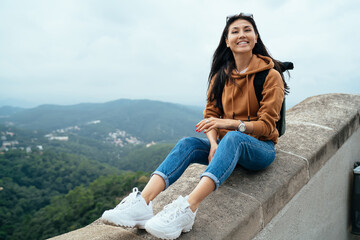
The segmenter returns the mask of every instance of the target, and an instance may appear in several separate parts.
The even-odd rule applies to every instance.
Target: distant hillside
[[[157,143],[154,142],[146,144],[127,144],[122,147],[116,145],[112,142],[105,142],[87,137],[78,136],[73,134],[69,134],[70,137],[68,141],[62,141],[50,140],[45,136],[45,132],[38,130],[21,129],[13,126],[5,126],[0,123],[0,153],[9,151],[10,150],[21,150],[29,152],[50,151],[56,154],[61,154],[65,153],[70,154],[75,154],[95,161],[101,163],[106,163],[118,169],[134,171],[153,171],[167,155],[176,143],[172,142],[165,143],[161,142]]]
[[[25,110],[25,108],[14,107],[10,106],[3,106],[1,107],[0,108],[0,117],[7,117],[15,113]]]
[[[122,99],[105,103],[87,103],[67,106],[53,105],[42,105],[38,107],[30,109],[24,109],[21,111],[14,111],[9,117],[0,119],[1,123],[11,122],[16,126],[22,128],[37,130],[53,131],[57,129],[61,129],[73,126],[79,126],[82,130],[77,135],[99,139],[106,137],[109,133],[117,130],[126,131],[126,133],[137,138],[141,141],[147,142],[156,141],[173,141],[185,136],[200,136],[195,131],[195,125],[202,117],[202,110],[177,104],[146,100],[133,100]]]

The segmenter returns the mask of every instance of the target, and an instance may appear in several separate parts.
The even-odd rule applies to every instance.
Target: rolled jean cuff
[[[169,186],[169,180],[167,176],[163,173],[159,171],[157,171],[153,172],[150,176],[150,179],[154,174],[158,175],[163,178],[163,179],[165,183],[165,188],[164,190],[168,188]]]
[[[214,191],[217,190],[220,184],[220,182],[217,177],[213,174],[209,172],[203,172],[205,173],[201,174],[200,179],[205,176],[206,176],[213,180],[215,184],[215,188]]]

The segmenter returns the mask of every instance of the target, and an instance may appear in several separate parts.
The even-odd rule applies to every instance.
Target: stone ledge
[[[53,238],[51,239],[58,240],[62,239],[71,240],[111,240],[116,239],[129,240],[133,240],[142,239],[142,238],[133,233],[130,232],[122,228],[103,224],[103,223],[98,220],[97,221],[85,227],[65,234]]]
[[[253,173],[238,167],[228,180],[215,192],[205,199],[200,208],[192,231],[181,235],[180,239],[252,239],[294,196],[359,127],[360,123],[360,95],[338,94],[328,94],[309,98],[287,111],[287,127],[286,134],[280,138],[276,148],[277,156],[273,164],[264,171]],[[127,229],[105,225],[100,220],[84,228],[53,238],[57,240],[72,239],[155,239],[143,230]],[[200,175],[204,170],[206,166],[194,165],[189,168],[179,180],[156,198],[154,205],[155,213],[161,210],[163,206],[175,199],[180,195],[187,195],[196,186]]]

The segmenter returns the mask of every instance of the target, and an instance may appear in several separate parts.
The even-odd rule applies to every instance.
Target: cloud
[[[227,15],[243,11],[253,13],[263,40],[276,59],[294,61],[295,67],[290,80],[291,92],[287,99],[291,105],[315,94],[340,91],[359,94],[358,74],[357,67],[360,58],[352,46],[360,41],[360,34],[355,30],[360,28],[357,18],[359,3],[352,1],[312,1],[308,0],[272,1],[196,1],[185,0],[177,1],[88,1],[16,1],[5,0],[0,2],[0,86],[0,105],[11,99],[30,101],[34,104],[49,103],[71,104],[81,102],[98,102],[124,98],[144,98],[198,105],[204,105],[206,96],[207,79],[212,55],[218,43]]]

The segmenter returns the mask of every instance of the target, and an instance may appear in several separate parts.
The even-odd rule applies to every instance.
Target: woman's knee
[[[184,137],[182,138],[177,142],[182,143],[187,143],[195,141],[197,138],[195,137]]]
[[[178,147],[185,148],[189,148],[195,145],[195,143],[199,140],[195,137],[185,137],[181,139],[180,139],[177,144]]]
[[[260,151],[259,152],[260,147],[257,148],[258,152],[253,154],[249,153],[247,158],[241,159],[239,160],[238,164],[249,170],[254,171],[258,171],[263,170],[270,166],[273,162],[274,161],[276,156],[275,151],[266,150]]]
[[[239,161],[239,165],[240,165],[246,169],[252,171],[260,171],[265,169],[269,167],[275,159],[275,157],[273,158],[271,157],[263,161],[256,162],[252,162],[240,163]]]
[[[236,131],[230,131],[227,133],[226,134],[221,141],[225,142],[234,143],[238,143],[245,140],[247,136],[246,134]]]

